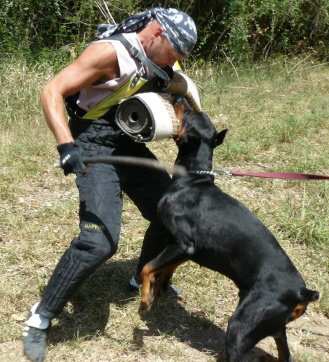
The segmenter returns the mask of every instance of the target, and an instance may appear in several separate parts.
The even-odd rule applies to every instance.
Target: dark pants
[[[137,270],[141,272],[143,266],[160,252],[168,242],[168,234],[158,220],[157,215],[157,204],[171,182],[170,176],[165,172],[148,168],[105,164],[91,164],[88,171],[77,175],[76,183],[79,190],[80,202],[80,234],[75,238],[58,263],[43,294],[42,299],[38,307],[37,312],[51,319],[60,313],[77,288],[104,262],[116,253],[118,245],[122,211],[122,192],[123,190],[139,209],[144,218],[151,221],[143,242],[142,251]],[[106,120],[93,121],[71,120],[71,129],[74,137],[86,156],[105,156],[110,155],[131,156],[155,159],[155,157],[145,145],[136,143],[120,132]]]

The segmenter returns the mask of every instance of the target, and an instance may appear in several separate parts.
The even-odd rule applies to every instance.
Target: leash
[[[174,164],[161,163],[157,160],[143,158],[139,157],[121,156],[101,156],[97,157],[88,157],[82,158],[82,162],[85,164],[99,163],[118,164],[130,166],[137,166],[150,168],[162,171],[166,171],[174,173],[181,176],[185,176],[187,174],[186,169],[184,166]],[[61,167],[59,162],[54,163],[54,167],[59,168]]]
[[[178,175],[183,176],[187,174],[208,174],[214,176],[218,175],[214,172],[210,171],[186,171],[185,167],[177,164],[172,165],[172,164],[161,163],[156,160],[142,158],[138,157],[116,156],[104,156],[102,157],[87,157],[82,159],[82,162],[86,164],[97,163],[119,164],[131,166],[138,166],[151,168],[159,170],[165,170],[174,172]],[[216,168],[215,171],[225,174],[229,176],[246,177],[272,178],[279,179],[302,180],[329,180],[329,176],[327,175],[308,174],[288,172],[243,172],[228,170],[220,168]],[[56,162],[53,167],[60,168],[60,163]]]
[[[235,176],[242,177],[247,176],[251,177],[270,178],[280,179],[301,180],[329,180],[329,176],[325,175],[309,174],[298,173],[288,172],[246,172],[232,171],[218,168],[214,170],[225,174],[231,176]]]

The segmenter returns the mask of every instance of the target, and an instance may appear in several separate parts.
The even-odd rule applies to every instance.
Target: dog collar
[[[209,175],[214,177],[218,175],[217,174],[211,171],[199,170],[195,170],[197,171],[187,171],[188,174],[204,175]]]

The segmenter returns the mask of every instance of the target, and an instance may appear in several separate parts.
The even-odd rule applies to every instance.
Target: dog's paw
[[[150,311],[151,307],[151,304],[145,303],[146,302],[141,302],[138,310],[138,314],[141,316],[145,315],[146,313]]]
[[[153,287],[149,293],[142,293],[141,302],[140,300],[140,305],[138,313],[141,315],[147,312],[151,309],[151,306],[155,298],[153,292]]]

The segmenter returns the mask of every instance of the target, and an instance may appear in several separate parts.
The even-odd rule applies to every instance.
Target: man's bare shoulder
[[[117,60],[117,56],[116,51],[113,45],[109,42],[95,42],[93,43],[92,43],[84,50],[80,56],[81,57],[96,61],[96,62],[100,61],[101,62],[102,60],[107,61],[112,59]]]
[[[107,74],[110,79],[117,76],[119,71],[117,54],[115,48],[111,43],[107,42],[96,42],[89,45],[82,53],[78,58],[77,61],[84,64],[92,67],[96,70],[97,69],[105,75]]]

